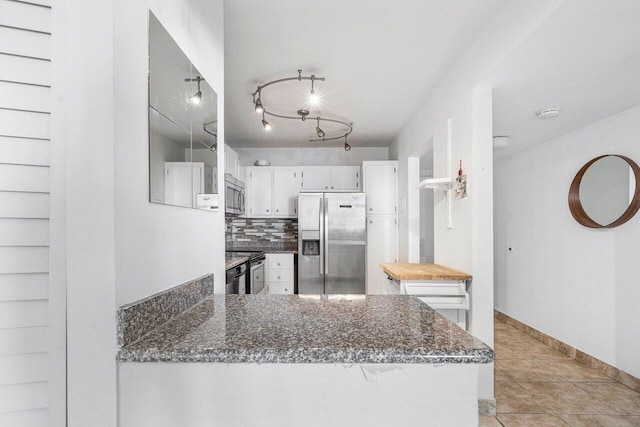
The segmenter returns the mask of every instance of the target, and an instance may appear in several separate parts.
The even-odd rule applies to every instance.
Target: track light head
[[[263,111],[262,116],[262,124],[265,131],[269,131],[272,129],[272,125],[267,121],[265,120],[265,116]]]
[[[351,150],[351,146],[348,144],[347,139],[347,135],[345,135],[345,139],[344,146],[345,151],[349,151]]]
[[[317,117],[317,121],[316,132],[318,137],[324,139],[325,135],[325,133],[320,127],[320,117]]]
[[[261,102],[261,101],[260,97],[258,97],[255,103],[255,112],[260,114],[264,112],[264,108]]]
[[[200,104],[202,97],[202,93],[201,91],[197,91],[191,98],[191,102],[196,105]]]

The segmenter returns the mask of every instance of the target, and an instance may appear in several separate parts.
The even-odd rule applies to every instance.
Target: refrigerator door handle
[[[323,201],[324,201],[323,197],[320,197],[319,202],[320,203],[319,210],[319,270],[320,277],[324,275],[324,206]]]
[[[328,215],[328,204],[329,200],[325,198],[324,201],[324,211],[323,215],[324,219],[324,246],[323,250],[325,251],[324,259],[325,257],[325,265],[324,269],[325,273],[325,277],[329,275],[328,265],[329,267],[329,253],[328,249],[329,243],[329,238]]]

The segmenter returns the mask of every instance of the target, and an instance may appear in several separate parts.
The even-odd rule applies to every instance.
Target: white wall
[[[246,166],[252,166],[256,160],[262,159],[269,160],[272,166],[319,165],[342,165],[361,166],[362,161],[371,160],[388,160],[388,147],[354,147],[349,151],[345,151],[344,148],[336,147],[319,147],[272,148],[252,147],[248,148],[234,147],[233,149],[238,153],[241,163]]]
[[[223,123],[224,88],[223,27],[222,0],[149,0],[132,2],[127,0],[61,0],[53,29],[57,48],[64,51],[66,58],[56,63],[59,107],[53,117],[58,130],[52,155],[63,156],[56,176],[64,175],[57,189],[65,198],[56,209],[64,220],[52,230],[52,236],[64,232],[64,242],[59,242],[59,248],[66,247],[68,330],[68,426],[117,426],[116,395],[116,310],[119,305],[134,301],[206,273],[215,273],[217,291],[224,290],[224,214],[153,204],[149,202],[149,169],[147,105],[147,7],[151,8],[218,94],[219,121]],[[218,131],[222,144],[224,131],[221,125]],[[221,149],[218,163],[224,161]]]
[[[495,162],[495,211],[496,309],[631,374],[640,378],[640,341],[638,337],[640,289],[637,285],[640,271],[638,243],[640,235],[640,215],[616,229],[596,230],[581,226],[571,216],[567,203],[569,184],[583,164],[595,157],[604,154],[622,154],[640,163],[640,106],[639,106]]]
[[[419,219],[412,214],[412,203],[419,204],[419,195],[414,182],[408,182],[409,157],[423,151],[433,137],[434,177],[457,176],[458,160],[463,159],[463,167],[469,178],[469,198],[462,200],[454,200],[452,208],[453,229],[447,228],[445,195],[442,191],[435,195],[435,262],[472,273],[470,323],[470,331],[489,345],[493,345],[493,300],[492,183],[492,149],[491,90],[482,88],[484,79],[489,78],[491,71],[560,4],[562,0],[547,0],[533,3],[524,1],[506,2],[505,6],[443,78],[425,103],[410,120],[390,147],[390,157],[399,160],[399,195],[409,203],[406,210],[400,201],[400,257],[402,261],[413,260],[417,251],[414,247],[419,240],[419,227],[414,226]],[[480,368],[480,398],[493,398],[493,367],[489,365]],[[451,165],[446,163],[447,120],[450,116],[452,123]]]
[[[120,305],[131,302],[204,274],[215,273],[216,292],[224,292],[224,213],[149,204],[148,152],[147,139],[147,71],[148,67],[147,6],[151,9],[173,38],[218,94],[219,146],[224,144],[224,83],[223,20],[222,1],[191,0],[180,2],[165,0],[149,0],[142,2],[120,0],[116,2],[115,19],[115,115],[116,135],[115,155],[116,251],[117,274],[116,281],[116,305]],[[218,164],[223,164],[223,150],[219,150]],[[218,182],[223,179],[220,170]]]

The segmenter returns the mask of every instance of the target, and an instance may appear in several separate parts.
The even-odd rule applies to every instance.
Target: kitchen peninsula
[[[209,295],[179,314],[157,325],[137,339],[125,339],[118,354],[121,427],[138,426],[344,426],[431,425],[464,426],[477,425],[477,364],[492,362],[494,356],[491,349],[412,296],[356,295]],[[128,316],[139,323],[140,315]],[[127,323],[120,330],[126,335]]]

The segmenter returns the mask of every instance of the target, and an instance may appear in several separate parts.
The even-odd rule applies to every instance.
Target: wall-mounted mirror
[[[576,175],[569,190],[569,207],[574,218],[582,225],[592,228],[611,228],[623,224],[633,217],[640,208],[640,169],[636,163],[627,157],[616,155],[602,155],[585,164]]]
[[[218,209],[217,163],[217,94],[208,83],[153,14],[149,12],[149,145],[150,202],[208,210]]]

